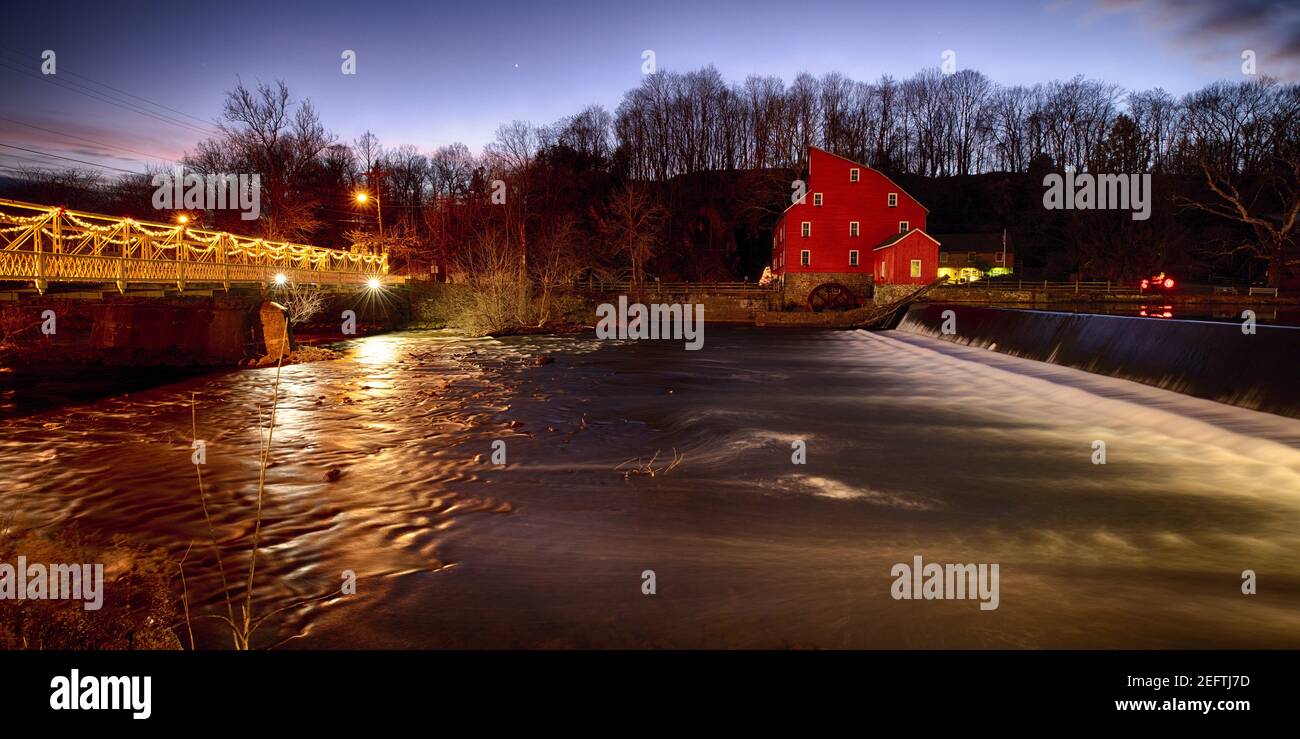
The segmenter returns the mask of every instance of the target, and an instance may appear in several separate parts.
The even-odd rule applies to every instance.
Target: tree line
[[[612,112],[596,104],[545,126],[519,120],[502,125],[480,153],[456,142],[425,151],[411,145],[385,146],[369,132],[346,144],[327,130],[309,101],[295,101],[284,82],[237,87],[227,94],[217,136],[200,143],[182,162],[194,172],[260,172],[263,180],[263,217],[251,224],[221,212],[203,214],[207,226],[283,239],[388,251],[400,267],[443,275],[472,268],[485,251],[500,250],[535,280],[568,279],[585,273],[642,278],[723,279],[755,276],[767,262],[771,225],[789,201],[791,181],[805,174],[809,145],[873,166],[898,180],[931,208],[930,231],[1010,231],[1027,269],[1121,279],[1173,262],[1209,274],[1240,278],[1264,264],[1274,285],[1292,264],[1300,205],[1300,88],[1263,77],[1213,83],[1179,98],[1161,89],[1134,91],[1083,76],[1029,86],[997,84],[976,70],[923,70],[909,78],[860,82],[838,73],[796,76],[790,83],[767,75],[728,83],[712,66],[683,73],[664,71],[646,75]],[[1152,174],[1157,188],[1154,218],[1135,224],[1126,213],[1048,212],[1041,207],[1042,173],[1064,170]],[[43,201],[107,206],[149,218],[146,176],[110,180],[81,172],[30,172],[25,185]],[[356,202],[359,190],[379,194],[383,210]]]

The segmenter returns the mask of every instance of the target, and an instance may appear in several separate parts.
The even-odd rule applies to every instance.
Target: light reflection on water
[[[297,607],[267,626],[261,643],[320,647],[637,647],[1300,646],[1300,422],[914,336],[709,327],[704,350],[687,353],[675,342],[600,342],[585,336],[467,340],[440,332],[410,332],[357,339],[345,359],[283,368],[259,570],[258,612],[334,591],[345,569],[359,574],[358,595]],[[269,403],[274,368],[220,374],[7,422],[0,429],[0,470],[6,505],[31,523],[123,534],[179,554],[196,541],[187,570],[197,608],[215,613],[219,598],[215,565],[198,557],[206,539],[190,462],[190,394],[196,394],[199,435],[209,443],[204,477],[231,572],[240,566],[256,499],[257,416]],[[981,613],[974,602],[897,602],[889,599],[890,566],[920,553],[931,561],[1001,563],[1001,608]],[[685,461],[668,474],[623,476],[619,464],[677,451]],[[1260,573],[1260,595],[1239,594],[1243,569]],[[659,593],[649,598],[639,590],[643,570],[655,569]],[[1108,440],[1108,464],[1089,463],[1093,439]],[[808,464],[791,465],[791,441],[807,442]],[[492,441],[506,441],[507,465],[491,465]],[[224,646],[219,634],[201,631],[201,644]]]
[[[1175,297],[1161,296],[1152,296],[1148,298],[1130,302],[1086,303],[1001,304],[991,303],[988,307],[1041,310],[1059,312],[1141,317],[1159,320],[1185,320],[1241,323],[1244,319],[1243,312],[1249,310],[1257,324],[1291,326],[1300,326],[1300,306],[1235,303],[1186,302]]]

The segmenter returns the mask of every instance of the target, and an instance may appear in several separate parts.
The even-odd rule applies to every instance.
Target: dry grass
[[[644,462],[639,458],[628,460],[617,466],[614,470],[622,473],[625,479],[629,479],[633,476],[647,476],[651,477],[666,474],[679,466],[684,459],[684,455],[679,454],[674,448],[672,461],[656,466],[662,450],[657,450],[650,460]]]
[[[18,555],[26,556],[28,563],[104,564],[103,605],[99,610],[86,611],[82,600],[7,600],[0,608],[0,649],[72,650],[180,649],[181,644],[173,630],[179,619],[171,587],[170,564],[165,553],[131,544],[123,537],[115,537],[107,547],[90,545],[71,529],[55,535],[29,531],[20,534],[13,524],[0,521],[0,561],[16,564]]]

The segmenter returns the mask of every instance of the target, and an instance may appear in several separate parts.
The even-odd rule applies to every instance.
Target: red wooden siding
[[[814,147],[809,149],[809,167],[806,196],[802,203],[791,205],[779,220],[773,235],[772,270],[776,276],[788,272],[847,273],[875,273],[875,282],[913,282],[906,271],[899,277],[892,273],[882,281],[876,264],[880,253],[873,250],[898,235],[900,221],[908,222],[909,230],[925,230],[927,212],[919,202],[880,172]],[[932,240],[923,238],[919,242],[908,239],[906,244],[917,252],[933,251],[923,255],[922,283],[932,280],[937,272],[937,247]],[[858,266],[850,266],[850,250],[858,250]],[[801,265],[802,250],[809,251],[810,265]],[[802,236],[803,222],[811,223],[811,236]],[[888,207],[889,193],[897,193],[897,206]],[[858,236],[852,236],[849,225],[855,221],[859,224]],[[851,181],[851,169],[859,170],[858,182]],[[822,198],[822,206],[815,205],[818,193]]]
[[[921,231],[912,231],[900,240],[889,246],[874,250],[875,280],[876,284],[926,284],[936,279],[938,267],[938,243]],[[918,260],[920,264],[919,275],[912,276],[911,264],[913,260]]]

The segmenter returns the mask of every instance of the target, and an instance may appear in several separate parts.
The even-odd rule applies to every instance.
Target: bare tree
[[[299,241],[307,240],[321,224],[315,213],[319,203],[313,175],[318,174],[321,154],[333,143],[333,135],[326,132],[309,100],[294,105],[285,83],[277,82],[274,86],[260,83],[251,91],[240,82],[227,96],[218,137],[200,142],[194,154],[184,157],[185,164],[203,173],[260,173],[262,203],[260,225],[261,234],[269,238]]]
[[[281,295],[276,296],[278,301],[285,307],[290,325],[295,325],[306,322],[323,311],[325,304],[325,298],[323,293],[318,287],[294,284],[290,284]]]
[[[599,228],[602,235],[618,253],[626,257],[633,285],[639,287],[644,281],[645,269],[658,245],[661,229],[667,214],[663,207],[657,204],[642,186],[630,183],[613,195],[602,214],[598,216]]]
[[[1262,78],[1257,81],[1234,83],[1219,82],[1188,96],[1184,102],[1187,129],[1196,139],[1190,158],[1213,196],[1207,199],[1180,197],[1180,203],[1251,227],[1258,243],[1241,247],[1267,260],[1269,285],[1280,286],[1287,261],[1286,250],[1295,237],[1297,221],[1300,216],[1300,86],[1280,86],[1274,79]]]

